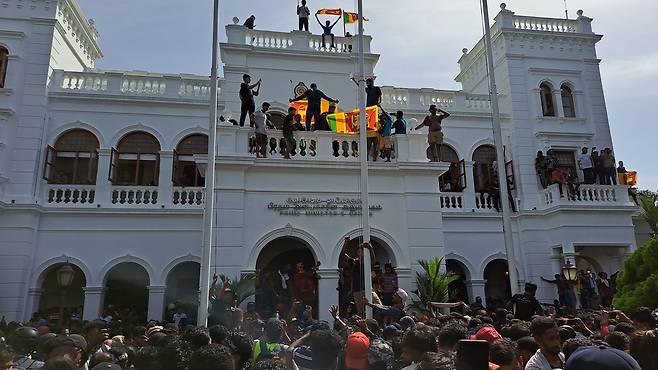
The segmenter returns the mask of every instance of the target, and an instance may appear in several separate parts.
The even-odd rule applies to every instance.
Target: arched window
[[[496,171],[493,167],[493,165],[496,160],[496,150],[494,146],[490,145],[482,145],[475,150],[472,159],[474,163],[473,164],[475,187],[476,192],[485,192],[489,189],[496,179]]]
[[[203,134],[194,134],[186,137],[180,142],[174,152],[173,169],[172,173],[173,175],[172,180],[175,186],[180,186],[201,187],[205,186],[205,179],[199,171],[194,160],[194,154],[208,154],[208,136]]]
[[[464,161],[459,159],[457,152],[451,147],[445,144],[440,144],[440,158],[441,162],[448,162],[451,164],[447,172],[440,176],[439,181],[439,188],[441,192],[462,192],[466,187],[465,165]]]
[[[576,117],[575,107],[573,93],[572,89],[568,85],[564,84],[561,87],[561,97],[564,114],[565,117],[573,118]]]
[[[95,135],[88,131],[83,129],[73,129],[62,134],[55,143],[53,147],[48,145],[44,169],[44,174],[43,178],[52,184],[96,184],[97,164],[99,142]]]
[[[0,88],[4,88],[5,86],[6,75],[8,63],[9,53],[8,49],[0,45]]]
[[[270,116],[270,121],[275,128],[279,130],[283,127],[283,123],[286,116],[286,114],[281,112],[275,111],[272,111],[268,112]]]
[[[555,110],[555,106],[552,93],[553,87],[549,84],[545,82],[540,84],[540,95],[542,107],[542,112],[543,116],[548,117],[556,117]]]
[[[109,179],[114,185],[120,185],[158,186],[159,160],[160,145],[157,139],[152,135],[145,132],[140,131],[130,133],[124,136],[119,142],[115,150],[113,147],[110,164]]]

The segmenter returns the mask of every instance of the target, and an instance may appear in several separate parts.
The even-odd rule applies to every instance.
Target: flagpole
[[[202,248],[202,255],[200,273],[200,303],[198,311],[197,322],[197,326],[207,326],[209,310],[209,301],[211,273],[211,267],[213,232],[213,220],[215,180],[215,150],[218,96],[218,46],[219,0],[214,0],[213,25],[212,65],[211,69],[210,88],[209,111],[209,129],[208,152],[207,166],[205,180],[206,195],[204,205]]]
[[[344,14],[344,9],[343,11],[341,7],[341,17],[343,21],[344,35],[343,37],[346,37],[346,24]]]
[[[503,227],[505,247],[508,266],[511,291],[512,295],[517,294],[519,290],[511,223],[511,212],[509,204],[509,198],[504,147],[503,141],[497,90],[495,77],[493,55],[491,40],[489,17],[487,0],[482,0],[482,6],[485,25],[485,33],[484,37],[485,41],[486,53],[490,84],[490,95],[492,111],[492,120],[494,135],[494,144],[496,149],[497,161],[497,173],[499,181],[500,198],[503,220]]]
[[[362,246],[370,243],[369,207],[368,188],[368,159],[367,136],[366,108],[365,93],[365,70],[364,47],[363,10],[363,0],[358,0],[358,59],[359,75],[358,82],[359,86],[358,93],[358,104],[360,111],[360,139],[359,143],[361,203],[362,229]],[[368,302],[372,302],[371,258],[370,250],[363,250],[364,280],[364,290],[366,298]],[[372,308],[366,306],[366,318],[372,318]]]

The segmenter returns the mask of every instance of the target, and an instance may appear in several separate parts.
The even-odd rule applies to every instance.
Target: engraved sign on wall
[[[289,197],[285,202],[281,203],[270,202],[267,206],[267,208],[276,212],[283,216],[357,216],[361,215],[361,200],[357,198],[342,198],[338,197],[324,198],[298,197]],[[369,212],[371,216],[374,211],[378,211],[384,208],[378,204],[371,204],[369,207]]]

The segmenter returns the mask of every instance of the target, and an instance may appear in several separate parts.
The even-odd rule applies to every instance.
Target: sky
[[[627,169],[638,171],[639,189],[658,190],[658,60],[658,2],[653,0],[567,0],[570,18],[575,18],[577,9],[583,9],[584,15],[594,18],[593,30],[605,36],[597,46],[598,57],[602,59],[601,70],[616,158],[624,161]],[[373,35],[372,51],[382,54],[376,72],[378,84],[404,87],[431,87],[439,89],[461,89],[454,79],[459,71],[457,62],[464,47],[471,49],[482,35],[479,0],[371,0],[364,2],[364,15],[371,19],[366,24],[366,33]],[[171,0],[78,0],[87,17],[95,19],[104,56],[97,64],[97,68],[209,75],[212,19],[212,0],[189,0],[184,2]],[[235,15],[242,21],[252,14],[256,16],[257,29],[287,31],[297,27],[296,0],[221,0],[221,24],[229,24]],[[521,15],[561,18],[565,16],[565,0],[507,0],[507,9]],[[308,0],[311,9],[330,8],[356,9],[355,0]],[[489,7],[492,19],[499,10],[499,2],[490,2]],[[320,33],[319,25],[311,23],[311,32]],[[221,29],[221,39],[227,38]]]

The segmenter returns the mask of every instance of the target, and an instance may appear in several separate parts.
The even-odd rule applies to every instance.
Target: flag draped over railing
[[[361,110],[357,109],[349,112],[343,112],[327,115],[327,121],[332,131],[337,133],[354,134],[359,133],[360,122],[359,115]],[[367,130],[378,130],[378,116],[379,110],[377,106],[366,107],[366,114]]]
[[[305,122],[306,118],[306,114],[308,106],[308,102],[306,100],[303,100],[290,103],[290,106],[296,109],[296,114],[301,115],[301,122]],[[336,110],[338,110],[338,105],[337,103],[331,103],[327,101],[323,100],[321,103],[321,112],[326,112],[329,110],[329,106],[332,104],[336,107]],[[311,120],[314,122],[314,119]]]

